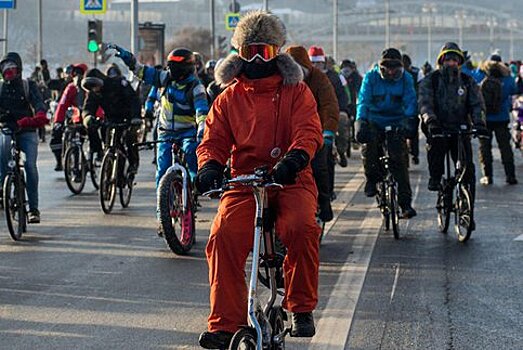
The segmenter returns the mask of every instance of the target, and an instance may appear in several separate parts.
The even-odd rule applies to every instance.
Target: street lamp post
[[[466,12],[462,10],[459,10],[455,12],[455,17],[458,23],[459,39],[459,44],[460,48],[463,48],[463,30],[464,24],[466,17]]]
[[[38,37],[37,52],[37,56],[38,64],[40,64],[40,62],[43,58],[43,25],[42,20],[43,22],[42,7],[42,0],[38,0],[38,4],[37,2],[38,8]]]
[[[425,3],[422,8],[422,12],[427,14],[428,16],[427,29],[427,61],[430,62],[430,60],[432,53],[432,15],[436,13],[437,11],[436,7],[434,3]]]
[[[269,11],[269,0],[264,0],[263,3],[263,10],[267,12]]]
[[[216,48],[215,44],[216,40],[215,25],[215,2],[214,0],[210,0],[210,22],[211,40],[210,51],[211,49],[210,56],[213,59],[217,58],[216,57]]]
[[[496,18],[492,17],[486,21],[486,24],[489,28],[490,49],[490,53],[493,53],[494,51],[494,30],[495,28],[498,24]]]
[[[390,0],[386,0],[385,6],[386,4],[385,17],[385,40],[386,48],[389,48],[390,46]]]
[[[333,57],[335,61],[337,61],[338,43],[338,0],[333,0]]]
[[[510,60],[514,60],[514,29],[517,28],[517,21],[513,19],[512,19],[507,22],[507,26],[510,32],[510,53],[509,51]]]
[[[138,39],[138,0],[131,0],[131,52],[137,54],[138,50],[139,50]]]

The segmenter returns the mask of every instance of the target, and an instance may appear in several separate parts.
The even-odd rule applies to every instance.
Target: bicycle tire
[[[388,204],[390,216],[390,220],[394,237],[396,239],[400,239],[400,232],[399,221],[400,215],[396,187],[395,183],[388,186]]]
[[[470,237],[472,232],[473,210],[473,206],[471,201],[471,197],[469,189],[463,184],[459,184],[459,190],[457,191],[456,202],[455,226],[455,230],[459,241],[463,243],[467,241]]]
[[[119,193],[120,203],[124,209],[129,206],[133,190],[134,177],[129,171],[129,164],[128,160],[124,157],[120,157],[120,164],[119,166],[122,170],[117,177],[119,180]]]
[[[105,214],[109,214],[112,210],[114,205],[116,194],[117,186],[115,174],[116,159],[112,153],[106,153],[103,159],[101,168],[100,177],[100,188],[99,192],[100,202],[102,210]]]
[[[385,229],[385,231],[389,231],[390,229],[390,213],[389,209],[387,205],[387,199],[386,197],[387,195],[384,183],[382,182],[381,181],[378,188],[378,192],[376,196],[376,200],[380,209],[382,216],[382,223]]]
[[[182,176],[174,172],[168,172],[161,178],[158,190],[158,207],[160,211],[160,230],[168,245],[172,252],[178,255],[186,255],[191,249],[195,240],[195,216],[191,190],[189,189],[187,198],[189,202],[187,212],[183,213],[182,193],[183,181]]]
[[[282,340],[279,344],[274,341],[275,336],[282,334],[285,330],[285,321],[287,317],[281,306],[272,307],[269,312],[268,317],[272,330],[271,339],[271,343],[270,350],[285,350],[285,338],[282,338]]]
[[[22,235],[26,230],[26,215],[24,201],[25,193],[22,193],[22,198],[20,192],[20,187],[15,184],[13,175],[9,173],[4,180],[3,193],[3,202],[6,220],[10,236],[15,242],[21,239]],[[24,188],[21,189],[25,192]]]
[[[97,169],[101,167],[100,166],[96,166],[96,164],[93,153],[90,153],[88,163],[89,171],[92,183],[94,188],[97,190],[99,189],[99,175]]]
[[[236,350],[240,349],[245,350],[256,350],[257,340],[256,331],[251,327],[244,327],[235,332],[232,338],[229,346],[229,350]]]
[[[441,188],[438,192],[438,196],[436,206],[437,211],[438,215],[438,228],[441,233],[447,234],[450,223],[450,218],[452,210],[452,191],[448,191],[447,187],[448,187],[447,183],[443,181]]]
[[[64,158],[65,158],[64,167],[64,172],[66,183],[70,191],[74,194],[80,194],[85,186],[86,178],[86,164],[83,152],[77,145],[73,145],[67,149]]]

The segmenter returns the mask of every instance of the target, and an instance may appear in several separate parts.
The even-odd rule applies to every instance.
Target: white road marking
[[[515,241],[523,241],[523,234],[521,235],[520,235],[513,240]]]
[[[399,276],[400,267],[400,263],[397,263],[399,264],[395,266],[395,276],[393,285],[390,298],[390,302],[391,304],[395,293],[396,288]]]

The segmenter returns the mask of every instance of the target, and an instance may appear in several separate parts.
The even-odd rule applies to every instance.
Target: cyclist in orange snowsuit
[[[292,336],[311,337],[315,332],[312,313],[317,303],[319,256],[319,228],[315,221],[317,192],[309,162],[322,145],[322,131],[315,100],[309,88],[302,82],[302,70],[287,54],[278,53],[285,40],[285,29],[277,17],[260,11],[251,13],[242,18],[234,34],[232,44],[239,49],[239,55],[230,55],[217,70],[218,82],[223,85],[233,82],[215,101],[207,119],[203,141],[197,149],[199,170],[196,183],[201,192],[220,186],[225,163],[231,158],[231,176],[252,173],[255,168],[265,165],[271,166],[274,180],[286,186],[282,189],[269,191],[269,204],[276,212],[276,233],[288,250],[284,265],[285,295],[283,307],[292,312]],[[217,215],[213,223],[206,251],[209,268],[211,314],[208,319],[208,331],[200,335],[200,345],[205,348],[225,348],[240,325],[247,325],[247,287],[245,281],[245,264],[253,243],[255,202],[251,190],[237,189],[225,193],[221,200]]]

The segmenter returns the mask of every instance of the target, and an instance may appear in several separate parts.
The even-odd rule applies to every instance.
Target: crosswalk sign
[[[14,0],[0,0],[0,9],[15,9],[16,7],[16,1]]]
[[[240,19],[240,13],[228,13],[227,15],[226,13],[225,24],[226,30],[234,30],[236,27]]]
[[[81,0],[80,3],[80,12],[84,14],[102,14],[106,12],[107,6],[107,0]]]

